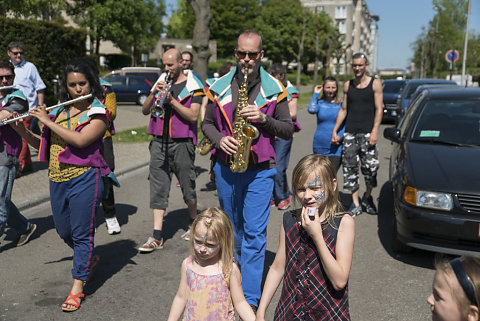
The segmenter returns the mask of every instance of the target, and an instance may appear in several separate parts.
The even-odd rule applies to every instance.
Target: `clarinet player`
[[[261,293],[260,289],[264,264],[266,241],[266,230],[270,209],[270,197],[273,191],[276,163],[274,145],[275,135],[284,139],[291,139],[294,130],[288,107],[286,89],[280,82],[268,74],[260,65],[264,54],[260,35],[251,29],[240,34],[235,51],[237,64],[230,72],[215,82],[210,88],[207,94],[209,101],[201,129],[214,145],[215,149],[213,154],[217,161],[214,168],[220,206],[230,217],[233,223],[235,240],[235,254],[241,269],[243,288],[247,302],[256,310]],[[234,135],[235,123],[242,120],[238,118],[243,118],[258,129],[259,137],[253,140],[251,147],[244,155],[243,161],[249,162],[245,172],[232,172],[230,161],[237,152],[244,150]],[[239,111],[239,117],[235,117],[236,110],[244,97],[249,103]],[[243,84],[245,67],[247,71],[247,84]]]
[[[168,49],[162,57],[165,73],[162,74],[144,103],[142,109],[143,115],[151,115],[147,133],[154,136],[149,146],[150,154],[149,178],[150,186],[150,206],[153,211],[153,233],[139,249],[140,253],[149,253],[157,249],[163,248],[163,220],[168,204],[168,199],[173,171],[179,180],[185,202],[188,208],[191,223],[197,214],[197,199],[195,189],[195,180],[196,176],[194,164],[195,154],[195,147],[197,136],[197,122],[198,114],[204,93],[202,82],[190,71],[184,74],[182,66],[182,60],[180,52],[175,49]],[[189,230],[181,236],[188,238]]]

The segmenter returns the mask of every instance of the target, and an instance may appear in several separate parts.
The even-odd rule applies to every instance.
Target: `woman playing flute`
[[[39,160],[49,161],[50,198],[53,217],[58,234],[73,250],[73,285],[69,295],[61,307],[64,312],[77,311],[84,296],[83,289],[85,284],[91,277],[93,271],[99,260],[93,253],[94,248],[95,216],[99,206],[103,190],[102,176],[106,176],[110,171],[102,155],[102,138],[108,126],[105,106],[96,98],[91,98],[52,110],[47,114],[44,104],[30,111],[43,125],[41,137],[17,124],[14,128],[31,145],[39,150]],[[102,97],[103,92],[98,77],[83,61],[77,61],[65,66],[62,84],[59,95],[60,101],[66,101],[92,93],[93,97]]]

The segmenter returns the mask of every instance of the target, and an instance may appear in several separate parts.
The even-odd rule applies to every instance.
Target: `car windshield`
[[[398,93],[402,87],[404,83],[405,82],[399,81],[390,81],[392,82],[385,81],[383,84],[383,93]]]
[[[450,101],[446,100],[434,100],[426,103],[416,123],[412,134],[411,141],[435,143],[464,146],[464,145],[473,146],[480,146],[480,100],[454,100]]]

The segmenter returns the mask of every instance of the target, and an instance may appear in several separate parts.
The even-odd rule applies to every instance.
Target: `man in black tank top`
[[[345,123],[345,132],[343,141],[342,160],[344,179],[344,190],[352,192],[352,204],[348,211],[353,216],[359,215],[364,211],[370,214],[376,214],[377,210],[371,195],[372,189],[377,186],[376,176],[379,165],[378,152],[376,147],[379,127],[381,122],[383,111],[382,107],[383,97],[382,86],[379,80],[365,74],[368,64],[367,57],[362,53],[357,53],[353,55],[352,67],[355,78],[344,83],[344,96],[341,108],[338,114],[332,134],[332,143],[340,144],[340,138],[336,133],[344,121]],[[360,160],[361,170],[365,180],[366,189],[360,204],[359,195],[359,181],[358,164]]]

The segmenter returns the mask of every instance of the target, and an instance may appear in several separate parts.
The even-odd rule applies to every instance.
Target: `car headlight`
[[[407,186],[404,193],[404,200],[409,204],[416,206],[435,209],[449,211],[453,208],[453,200],[451,194],[447,193],[434,192],[430,191],[416,190],[418,189],[408,186]]]

